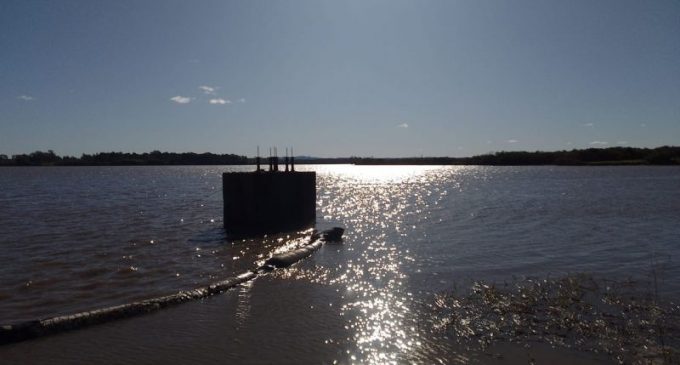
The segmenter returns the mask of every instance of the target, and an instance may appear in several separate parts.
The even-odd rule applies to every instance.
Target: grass
[[[528,279],[500,285],[477,282],[468,290],[462,293],[454,291],[437,295],[433,304],[442,329],[451,332],[458,343],[475,344],[484,350],[496,341],[524,342],[542,342],[561,347],[607,354],[620,363],[647,364],[680,364],[679,338],[680,330],[680,306],[672,302],[659,302],[657,270],[653,270],[651,282],[630,280],[618,281],[599,279],[587,274],[568,275],[560,278]]]

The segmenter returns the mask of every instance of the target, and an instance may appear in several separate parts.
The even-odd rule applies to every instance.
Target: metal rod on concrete
[[[260,157],[259,144],[257,147],[256,168],[256,171],[259,172],[260,172]]]
[[[272,153],[272,149],[270,146],[269,151],[269,158],[268,156],[269,170],[270,172],[273,171],[273,162]]]
[[[288,153],[288,149],[286,146],[285,163],[285,172],[289,172],[289,160]]]

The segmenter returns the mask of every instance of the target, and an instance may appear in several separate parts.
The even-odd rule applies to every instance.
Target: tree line
[[[524,151],[504,151],[462,158],[442,157],[387,158],[352,158],[352,164],[405,164],[428,165],[646,165],[680,165],[680,147],[664,146],[652,149],[646,148],[622,147],[578,149],[549,152],[541,151],[530,152]]]
[[[647,148],[621,147],[578,149],[548,152],[542,151],[529,152],[525,151],[504,151],[468,157],[424,157],[390,158],[356,157],[334,158],[296,158],[297,164],[327,164],[390,165],[639,165],[643,164],[654,165],[680,165],[680,147],[664,146],[651,149]],[[46,152],[36,151],[31,153],[8,156],[0,153],[0,166],[95,166],[118,165],[235,165],[254,164],[256,159],[233,154],[193,153],[177,153],[154,151],[147,153],[104,152],[93,154],[84,154],[80,157],[58,156],[51,149]]]
[[[224,165],[247,164],[249,160],[246,156],[241,156],[233,154],[193,153],[177,153],[154,151],[146,153],[105,152],[93,154],[84,154],[80,157],[66,156],[58,156],[51,149],[46,152],[38,151],[27,154],[14,155],[10,157],[0,154],[0,165],[11,166],[48,166],[52,165],[67,166],[78,166],[135,165]]]

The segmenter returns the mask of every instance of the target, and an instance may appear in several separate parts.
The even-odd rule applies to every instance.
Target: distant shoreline
[[[303,162],[296,162],[297,166],[314,165],[343,165],[366,166],[505,166],[509,167],[516,166],[538,166],[573,167],[604,167],[602,166],[615,167],[650,166],[680,166],[680,163],[621,163],[614,161],[608,161],[588,163],[558,164],[495,164],[489,163],[485,164],[465,163],[431,163],[425,162],[419,163],[391,161],[381,161],[371,162],[367,161],[359,163],[345,162],[333,161],[335,162],[320,162],[307,161]],[[255,166],[256,163],[232,164],[152,164],[147,164],[41,164],[19,165],[0,165],[0,168],[45,167],[160,167],[164,166],[168,167],[177,166]]]
[[[468,157],[399,157],[395,158],[349,157],[331,158],[295,157],[295,163],[299,165],[314,164],[394,165],[471,165],[494,166],[629,166],[652,165],[680,165],[680,147],[670,146],[663,146],[651,149],[647,148],[619,147],[579,149],[548,152],[506,151]],[[90,155],[85,153],[80,157],[58,156],[51,150],[47,152],[38,151],[28,154],[8,156],[0,154],[0,166],[177,166],[200,165],[256,165],[255,157],[240,156],[235,154],[191,153],[175,153],[155,151],[147,153],[104,152]],[[265,164],[266,159],[262,157],[262,163]]]

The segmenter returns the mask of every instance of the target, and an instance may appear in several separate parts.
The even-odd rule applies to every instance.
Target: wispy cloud
[[[594,123],[584,123],[583,126],[588,127],[593,127],[594,125]]]
[[[609,144],[608,142],[604,141],[594,141],[590,142],[590,145],[595,146],[605,146]]]
[[[515,139],[510,139],[506,141],[508,142],[506,143],[510,143],[512,144],[517,143],[520,141]]]
[[[645,127],[647,127],[647,124],[645,123],[641,123],[640,126],[644,128]]]
[[[175,96],[171,98],[170,99],[170,100],[178,104],[186,104],[190,103],[192,99],[191,97],[179,96]]]
[[[246,103],[246,99],[245,98],[241,98],[236,101],[239,103]]]
[[[398,128],[408,128],[409,126],[409,124],[407,123],[401,123],[395,126]]]
[[[216,91],[219,88],[205,85],[200,85],[202,86],[197,87],[201,90],[206,94],[211,95],[215,95]]]
[[[210,104],[219,105],[231,104],[232,103],[231,100],[219,98],[213,98],[215,99],[210,99],[209,102]]]
[[[620,145],[626,145],[630,142],[626,141],[617,141],[617,144]]]
[[[35,100],[35,98],[29,95],[21,95],[17,97],[17,99],[25,101],[31,101]]]

